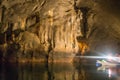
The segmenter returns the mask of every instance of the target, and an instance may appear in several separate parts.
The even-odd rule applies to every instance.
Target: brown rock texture
[[[66,58],[67,57],[75,55],[78,51],[78,47],[77,43],[76,36],[80,35],[80,19],[78,13],[77,15],[74,9],[74,1],[66,0],[67,1],[60,0],[56,1],[56,0],[17,0],[13,1],[9,0],[3,0],[1,1],[0,10],[0,26],[1,24],[0,31],[1,33],[0,37],[3,39],[1,41],[0,39],[1,45],[1,56],[6,58],[10,60],[11,59],[15,58],[17,60],[23,60],[30,59],[35,60],[33,59],[43,60],[47,58],[50,62],[54,60],[56,62],[63,60],[61,61],[65,61],[60,58],[64,57]],[[2,47],[6,44],[5,48]],[[72,60],[67,59],[69,60],[68,62]],[[13,46],[13,48],[10,47]]]
[[[120,43],[119,39],[120,31],[119,23],[120,19],[119,13],[119,5],[120,1],[116,0],[62,0],[13,0],[15,1],[9,0],[1,0],[0,3],[0,56],[1,60],[14,61],[18,61],[22,62],[27,61],[37,61],[58,62],[63,61],[67,62],[71,62],[76,55],[81,55],[79,54],[85,55],[83,54],[87,52],[100,53],[118,53],[119,51]]]

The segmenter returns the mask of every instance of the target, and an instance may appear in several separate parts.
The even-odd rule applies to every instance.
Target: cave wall
[[[15,1],[9,0],[1,0],[0,3],[0,55],[1,59],[6,59],[9,61],[23,60],[23,62],[27,60],[38,61],[62,61],[71,62],[74,56],[78,54],[83,54],[88,51],[102,53],[109,52],[118,53],[119,51],[119,37],[120,33],[119,22],[119,14],[120,12],[118,10],[120,1],[116,0],[62,0],[13,0]]]
[[[44,58],[51,59],[55,58],[57,61],[58,57],[70,56],[74,56],[76,52],[77,53],[79,49],[76,37],[80,35],[81,35],[80,28],[80,14],[77,14],[74,8],[74,0],[70,0],[66,1],[60,0],[57,1],[53,0],[15,0],[13,1],[9,0],[2,0],[0,3],[0,30],[1,36],[0,34],[1,40],[0,39],[1,47],[1,56],[5,58],[13,61],[17,59],[23,60],[24,59],[35,60],[37,59],[44,60]],[[61,60],[65,61],[64,59]],[[69,61],[71,61],[70,58]]]
[[[89,47],[91,52],[94,52],[100,54],[98,53],[103,54],[115,54],[120,52],[119,47],[120,49],[119,39],[120,41],[119,35],[120,37],[120,22],[119,24],[120,19],[119,12],[120,14],[119,10],[120,6],[119,7],[120,1],[118,0],[88,0],[90,1],[86,0],[77,0],[76,2],[77,8],[81,10],[81,8],[87,8],[89,9],[87,13],[87,17],[86,22],[87,22],[87,26],[83,26],[89,28],[86,31],[86,35],[85,39],[82,40],[86,40],[86,44],[87,43]],[[79,42],[81,42],[81,39],[79,39]]]

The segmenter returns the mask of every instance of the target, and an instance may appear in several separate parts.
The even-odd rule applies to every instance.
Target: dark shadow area
[[[78,80],[105,80],[103,79],[108,80],[109,80],[108,74],[106,73],[97,71],[97,67],[95,65],[91,64],[90,63],[86,65],[87,64],[82,63],[84,64],[76,65],[75,65],[78,75]]]
[[[113,75],[110,77],[109,78],[109,73],[106,71],[102,70],[98,70],[99,67],[95,67],[97,66],[94,64],[88,63],[90,64],[79,63],[75,64],[65,63],[60,63],[48,64],[47,67],[45,63],[33,63],[17,64],[1,63],[0,68],[0,80],[11,80],[9,79],[14,80],[120,80],[118,79],[119,75],[119,69],[120,67],[112,68],[110,69],[114,72],[117,71],[116,73],[118,74]]]
[[[11,80],[9,79],[14,80],[18,80],[18,68],[17,64],[4,63],[0,63],[0,80]]]

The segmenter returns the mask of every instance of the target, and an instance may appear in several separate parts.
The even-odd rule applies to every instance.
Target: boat
[[[120,65],[120,63],[114,62],[110,62],[106,60],[97,60],[96,62],[96,66],[107,66],[114,67]]]

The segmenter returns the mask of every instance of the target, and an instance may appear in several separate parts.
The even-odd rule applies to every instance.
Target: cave
[[[115,54],[119,54],[120,50],[120,40],[119,35],[120,37],[119,16],[119,10],[120,6],[119,5],[120,1],[118,0],[65,0],[67,1],[60,0],[54,1],[56,0],[22,0],[18,1],[18,0],[13,1],[9,0],[1,0],[0,3],[0,55],[1,59],[0,60],[7,61],[24,62],[28,61],[51,62],[71,62],[74,60],[75,56],[82,55],[102,55],[112,53],[113,55]]]

